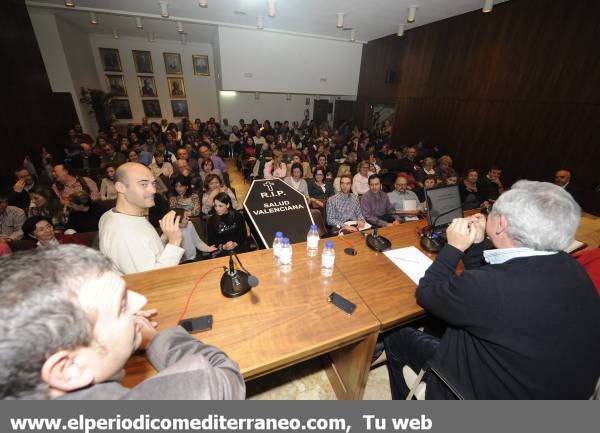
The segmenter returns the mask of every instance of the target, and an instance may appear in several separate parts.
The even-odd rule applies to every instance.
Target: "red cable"
[[[208,270],[197,279],[195,283],[193,288],[188,296],[183,310],[176,324],[176,326],[182,321],[184,317],[187,312],[191,299],[192,296],[201,280],[209,273],[215,270],[219,269],[223,270],[223,266],[217,266],[212,268]]]
[[[346,239],[345,238],[343,233],[340,233],[338,236],[340,239],[352,248],[353,248],[356,254],[354,255],[357,255],[359,251],[354,245],[352,242]]]

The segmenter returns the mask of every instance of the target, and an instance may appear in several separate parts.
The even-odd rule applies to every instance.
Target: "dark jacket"
[[[207,229],[208,245],[213,245],[218,246],[226,243],[229,241],[237,242],[238,246],[236,252],[248,251],[248,238],[244,219],[240,212],[230,210],[228,215],[222,216],[212,214],[207,224]]]
[[[459,277],[453,273],[464,253],[451,246],[445,247],[420,281],[416,294],[418,303],[430,312],[446,321],[449,325],[430,364],[461,392],[465,398],[486,399],[586,399],[591,396],[600,373],[600,300],[590,279],[582,267],[566,253],[561,252],[551,255],[516,258],[497,265],[482,264],[483,243],[472,247],[464,257],[465,270]],[[435,385],[431,390],[428,383],[427,398],[440,397]]]

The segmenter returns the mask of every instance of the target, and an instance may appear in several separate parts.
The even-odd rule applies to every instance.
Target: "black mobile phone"
[[[329,296],[328,300],[333,304],[349,315],[353,313],[356,308],[356,305],[340,295],[334,292],[332,292]]]
[[[206,316],[194,317],[196,318],[185,319],[179,322],[179,325],[183,327],[187,332],[191,334],[199,332],[211,330],[213,322],[213,315],[204,315]]]

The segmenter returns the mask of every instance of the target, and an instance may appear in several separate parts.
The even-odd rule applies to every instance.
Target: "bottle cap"
[[[278,238],[284,237],[283,236],[282,232],[279,231],[275,233],[275,237]]]
[[[311,224],[310,229],[311,230],[317,230],[317,228],[318,228],[316,224]]]
[[[333,248],[333,242],[331,241],[327,241],[326,244],[326,248]]]
[[[289,239],[287,238],[283,238],[283,243],[285,244],[289,244]]]

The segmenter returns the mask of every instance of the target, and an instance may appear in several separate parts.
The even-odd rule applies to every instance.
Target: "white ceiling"
[[[354,28],[356,41],[368,41],[396,33],[399,23],[405,23],[407,30],[419,26],[482,8],[484,0],[276,0],[276,17],[267,17],[267,0],[208,0],[208,8],[200,8],[198,0],[168,0],[169,19],[160,18],[159,0],[75,0],[75,8],[65,7],[64,0],[27,0],[29,6],[51,7],[60,17],[91,33],[111,34],[113,28],[117,28],[122,36],[146,36],[148,31],[154,32],[156,39],[179,40],[176,21],[184,20],[184,29],[190,42],[213,42],[216,25],[256,28],[257,16],[263,16],[265,31],[278,31],[330,38],[349,39],[350,32],[336,29],[337,12],[344,12],[344,27]],[[415,23],[406,23],[407,9],[412,5],[418,6]],[[144,30],[136,30],[134,16],[138,14],[143,17]],[[89,23],[89,11],[95,11],[99,24],[93,25]],[[495,4],[508,0],[494,0]]]

